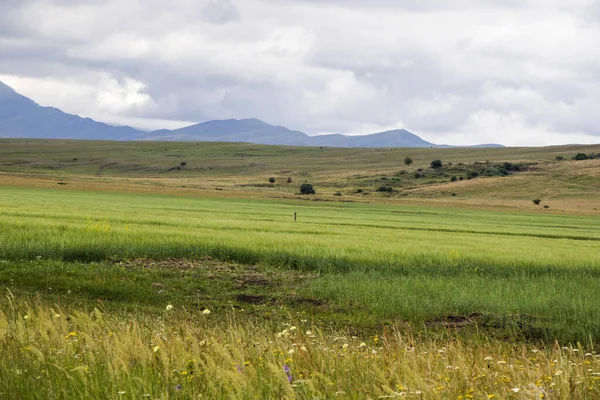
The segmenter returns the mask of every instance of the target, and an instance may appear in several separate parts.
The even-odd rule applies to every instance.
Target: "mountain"
[[[273,145],[347,147],[450,147],[446,145],[437,146],[404,129],[395,130],[359,136],[352,136],[337,134],[310,136],[298,131],[294,131],[282,126],[275,126],[256,119],[235,119],[210,121],[174,130],[161,130],[146,132],[127,126],[114,126],[66,113],[51,107],[43,107],[28,98],[17,93],[10,87],[0,82],[0,138],[45,138],[68,139],[106,140],[208,141],[244,142]],[[497,147],[501,145],[479,145],[485,147]]]
[[[240,120],[232,119],[227,120],[216,120],[198,124],[174,130],[162,130],[150,132],[147,139],[151,140],[207,141],[246,142],[261,144],[279,145],[302,146],[312,145],[310,144],[311,137],[299,131],[293,131],[281,126],[273,126],[257,119],[244,119]]]
[[[131,127],[117,127],[74,115],[65,113],[58,109],[50,107],[43,107],[31,100],[17,93],[10,87],[0,82],[0,138],[47,138],[105,140],[129,140],[142,138],[145,134]]]
[[[389,147],[435,147],[436,145],[422,139],[418,136],[404,129],[400,129],[365,135],[350,136],[338,134],[315,136],[310,138],[314,145],[336,147],[361,147],[366,148]]]

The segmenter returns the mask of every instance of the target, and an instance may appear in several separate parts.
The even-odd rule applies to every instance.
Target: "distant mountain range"
[[[451,147],[447,145],[435,145],[406,130],[400,129],[366,135],[354,136],[335,134],[312,136],[280,126],[271,125],[257,119],[237,119],[211,121],[173,130],[160,130],[147,132],[126,126],[114,126],[66,113],[51,107],[42,107],[30,99],[15,92],[12,88],[0,82],[0,138],[30,138],[108,140],[195,141],[245,142],[261,144],[299,146],[354,147],[376,148],[381,147]],[[503,147],[496,144],[487,144],[476,147]]]

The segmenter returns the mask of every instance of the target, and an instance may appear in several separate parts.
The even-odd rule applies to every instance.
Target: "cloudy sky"
[[[311,134],[334,133],[362,134],[403,127],[435,143],[466,144],[497,142],[509,145],[539,145],[600,142],[600,0],[127,0],[0,0],[0,80],[37,102],[102,121],[151,129],[172,128],[213,119],[253,117]]]

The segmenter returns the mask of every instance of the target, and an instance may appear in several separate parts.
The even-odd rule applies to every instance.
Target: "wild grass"
[[[26,285],[39,270],[34,261],[40,259],[48,275],[65,276],[59,268],[45,265],[47,260],[76,263],[66,269],[73,271],[78,263],[143,259],[213,259],[275,269],[310,273],[317,276],[297,287],[298,292],[337,305],[341,311],[335,319],[359,326],[405,321],[420,324],[450,315],[483,314],[490,325],[520,331],[524,338],[549,341],[557,339],[564,343],[600,339],[600,301],[593,294],[597,292],[598,262],[599,220],[591,217],[487,212],[421,207],[228,199],[216,199],[32,189],[0,188],[0,258],[5,260],[4,268],[0,263],[0,282],[8,286],[11,278]],[[75,282],[99,299],[114,301],[114,290],[121,285],[116,279],[90,283],[85,274],[73,273]],[[32,260],[35,264],[20,266],[22,277],[15,276],[15,260]],[[30,291],[45,290],[41,279]],[[298,216],[297,222],[292,221],[294,211]]]
[[[343,331],[321,330],[300,320],[278,325],[253,324],[248,318],[240,324],[235,313],[230,313],[227,324],[211,324],[213,312],[190,312],[167,304],[159,317],[129,316],[106,313],[96,309],[88,313],[36,304],[23,304],[9,294],[0,309],[0,397],[14,399],[36,399],[113,398],[126,399],[211,398],[267,399],[324,398],[388,398],[403,397],[429,399],[453,398],[464,399],[599,398],[600,355],[584,345],[562,347],[554,344],[540,349],[527,345],[496,341],[464,342],[454,338],[438,339],[424,338],[403,329],[390,328],[368,337],[353,336]]]

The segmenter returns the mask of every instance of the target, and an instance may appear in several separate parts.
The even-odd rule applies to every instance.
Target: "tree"
[[[316,193],[312,185],[313,184],[304,183],[306,184],[302,184],[300,188],[300,193],[306,195],[310,194],[314,194]]]
[[[410,157],[406,157],[404,160],[404,164],[407,165],[407,166],[412,164],[413,162],[412,158]]]
[[[437,169],[442,168],[443,164],[441,160],[435,160],[431,162],[431,168]]]
[[[275,179],[274,177],[270,177],[269,179],[269,183],[274,184],[276,180]]]

